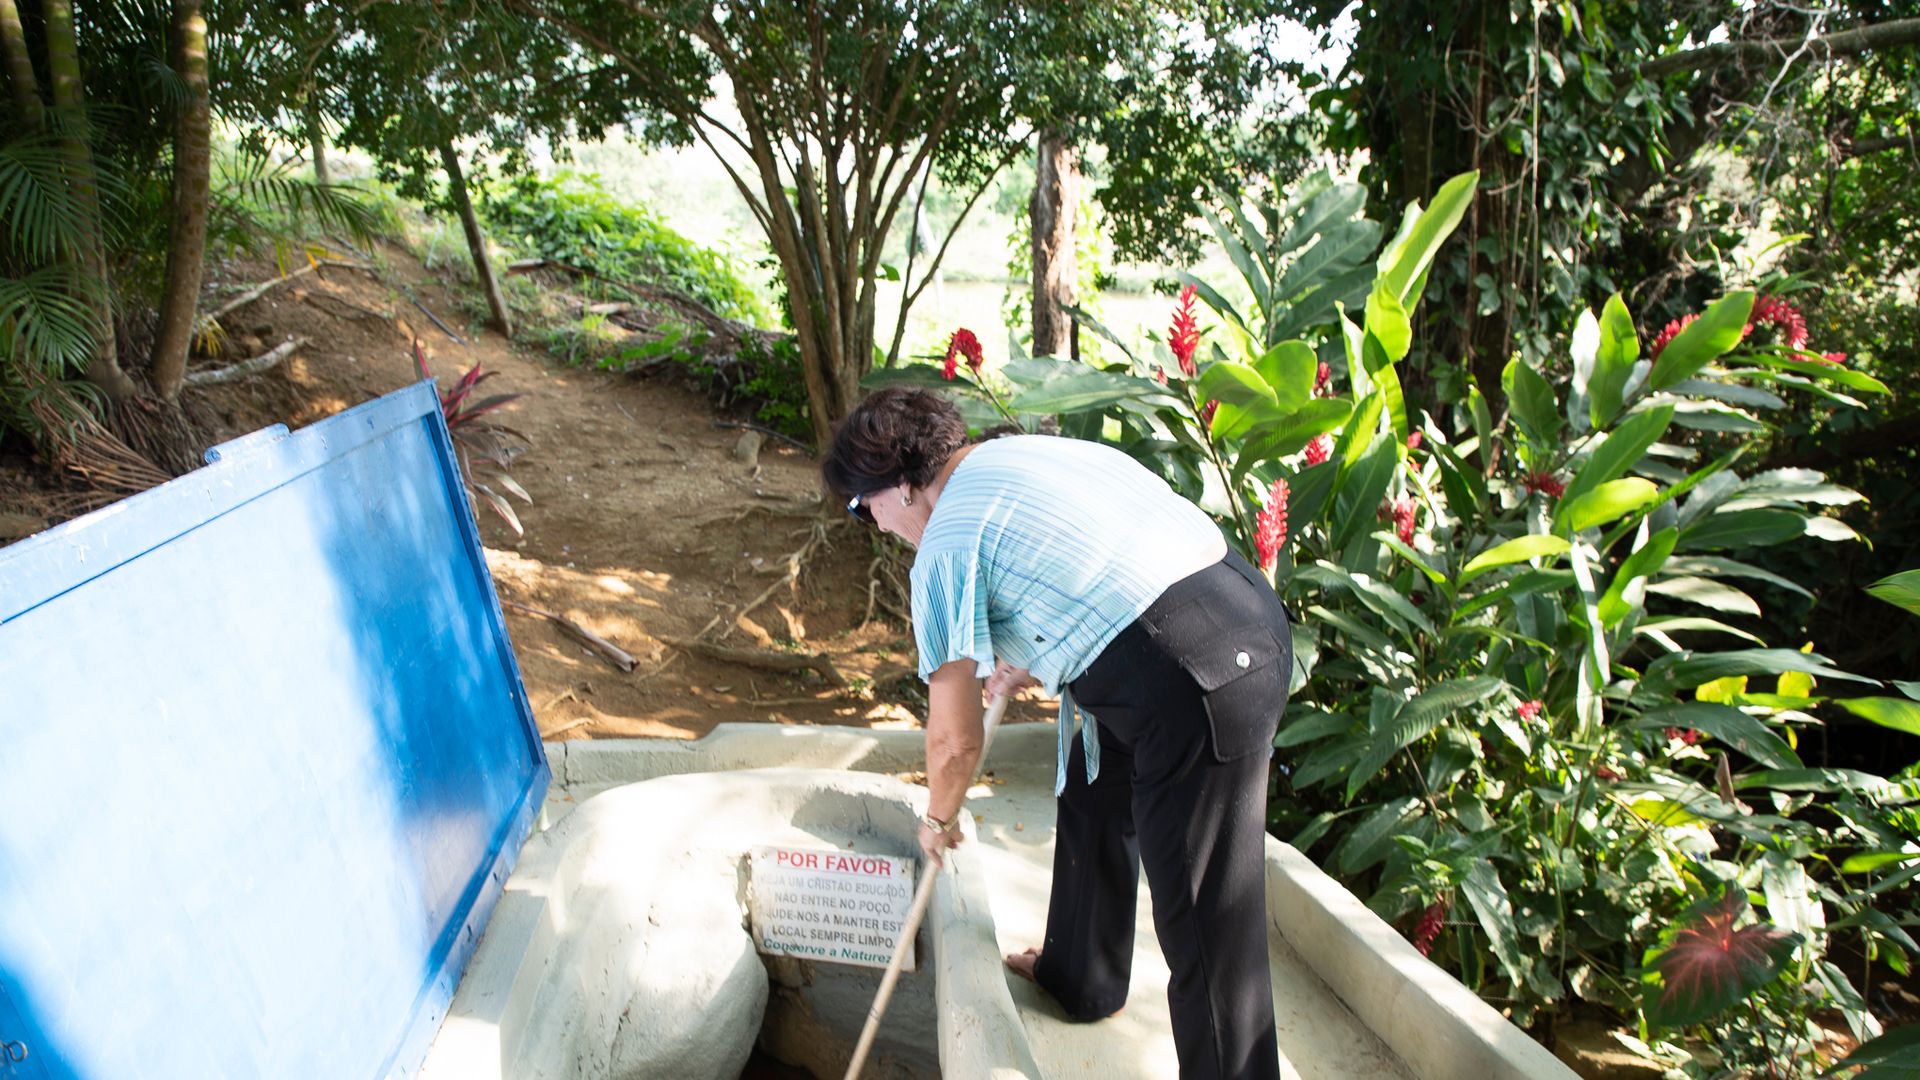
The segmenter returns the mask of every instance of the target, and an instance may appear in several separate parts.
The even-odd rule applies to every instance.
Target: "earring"
[[[901,504],[903,507],[912,505],[912,494],[910,489],[902,493]]]

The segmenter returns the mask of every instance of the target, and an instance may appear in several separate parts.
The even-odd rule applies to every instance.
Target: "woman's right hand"
[[[986,681],[986,688],[990,695],[1003,696],[1011,698],[1025,687],[1038,685],[1038,680],[1032,677],[1027,669],[1017,667],[1005,661],[997,661],[993,671]]]

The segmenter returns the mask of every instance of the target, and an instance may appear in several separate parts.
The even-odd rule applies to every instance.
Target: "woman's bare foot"
[[[1040,955],[1040,950],[1031,947],[1018,954],[1008,954],[1004,961],[1007,968],[1028,981],[1038,984],[1035,971]]]

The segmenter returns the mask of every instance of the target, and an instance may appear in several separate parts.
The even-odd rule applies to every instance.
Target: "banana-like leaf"
[[[1639,354],[1639,344],[1630,315],[1620,295],[1616,292],[1605,304],[1599,320],[1600,343],[1595,356],[1594,372],[1588,383],[1589,413],[1593,428],[1601,429],[1616,416],[1622,406],[1624,389]]]
[[[1503,388],[1507,393],[1513,416],[1529,439],[1536,444],[1543,445],[1550,443],[1561,428],[1562,422],[1553,388],[1541,375],[1517,355],[1507,366],[1503,374]]]
[[[1578,498],[1602,484],[1624,476],[1639,463],[1667,431],[1673,415],[1672,405],[1662,405],[1636,412],[1623,421],[1595,448],[1567,486],[1561,502]]]
[[[1632,726],[1638,729],[1663,729],[1669,727],[1698,730],[1724,743],[1764,766],[1776,769],[1799,768],[1803,765],[1786,741],[1760,720],[1732,706],[1700,701],[1679,703],[1647,711]]]
[[[1556,530],[1565,533],[1577,533],[1585,529],[1607,524],[1650,505],[1659,497],[1659,489],[1651,482],[1639,477],[1629,477],[1603,483],[1575,498],[1562,498],[1555,507],[1554,518]]]
[[[1780,544],[1807,533],[1807,516],[1798,512],[1775,509],[1750,509],[1746,510],[1717,512],[1682,530],[1677,546],[1681,550],[1736,549]]]
[[[1691,377],[1707,365],[1732,349],[1742,340],[1754,301],[1754,294],[1749,290],[1738,290],[1715,302],[1697,319],[1688,325],[1667,343],[1654,361],[1650,377],[1650,387],[1655,390],[1663,390]]]
[[[1652,577],[1671,555],[1678,535],[1677,529],[1668,528],[1653,534],[1622,562],[1597,605],[1597,609],[1603,624],[1610,628],[1617,625],[1633,608],[1626,598],[1627,590],[1636,579]]]
[[[1920,615],[1920,569],[1901,572],[1882,579],[1866,587],[1868,593],[1886,602],[1900,607],[1916,615]]]
[[[1486,932],[1496,957],[1514,985],[1520,986],[1526,983],[1528,963],[1520,947],[1510,899],[1492,863],[1482,859],[1474,863],[1462,883],[1462,890],[1482,929]]]
[[[1684,652],[1659,657],[1648,665],[1640,681],[1639,691],[1663,695],[1694,688],[1706,682],[1732,675],[1776,674],[1787,671],[1801,671],[1816,677],[1879,685],[1877,681],[1833,668],[1816,654],[1776,648],[1772,649],[1749,649],[1702,653]]]
[[[1436,192],[1429,207],[1418,215],[1411,226],[1380,258],[1379,271],[1388,288],[1404,307],[1410,308],[1419,299],[1413,287],[1425,279],[1427,271],[1439,248],[1458,226],[1473,197],[1479,174],[1477,170],[1452,177]]]
[[[1463,585],[1484,573],[1496,568],[1537,558],[1565,553],[1570,547],[1569,541],[1561,536],[1538,534],[1531,534],[1506,541],[1482,552],[1470,559],[1461,572],[1460,581]]]
[[[1659,635],[1664,638],[1666,634],[1683,632],[1696,633],[1720,633],[1738,637],[1764,647],[1764,641],[1752,633],[1709,618],[1675,616],[1643,620],[1635,626],[1634,633],[1639,634]]]
[[[1915,735],[1920,735],[1920,703],[1906,698],[1882,697],[1863,697],[1859,698],[1835,698],[1833,704],[1855,715],[1881,726]]]
[[[1392,840],[1423,814],[1418,797],[1406,796],[1384,803],[1366,816],[1335,849],[1329,860],[1345,874],[1358,874],[1383,859],[1394,847]]]
[[[1844,1071],[1854,1080],[1920,1080],[1920,1024],[1910,1024],[1890,1030],[1860,1045],[1844,1058],[1830,1066],[1819,1075],[1824,1077]]]
[[[1666,578],[1648,585],[1648,592],[1672,598],[1722,612],[1757,617],[1761,615],[1761,608],[1748,594],[1723,583],[1704,578],[1681,576]]]

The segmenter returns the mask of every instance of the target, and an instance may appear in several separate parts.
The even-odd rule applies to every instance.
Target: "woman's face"
[[[873,516],[876,525],[884,531],[900,538],[911,546],[917,547],[932,509],[932,500],[923,493],[915,494],[909,502],[905,501],[912,489],[904,482],[896,486],[871,493],[860,500]]]

